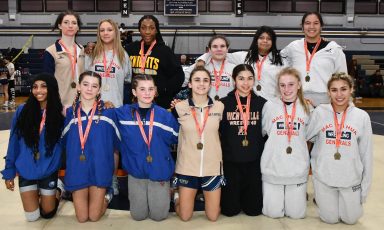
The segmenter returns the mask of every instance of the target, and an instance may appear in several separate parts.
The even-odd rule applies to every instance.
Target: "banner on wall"
[[[164,15],[167,16],[197,16],[198,14],[198,0],[164,0]]]
[[[129,17],[129,4],[128,0],[121,0],[121,17]]]
[[[236,17],[243,17],[243,0],[236,0],[235,3],[235,13]]]

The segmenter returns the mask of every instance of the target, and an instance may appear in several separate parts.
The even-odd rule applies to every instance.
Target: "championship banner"
[[[235,13],[236,17],[243,17],[243,4],[244,4],[243,0],[236,0],[235,3]]]
[[[129,4],[128,0],[122,0],[121,3],[121,17],[129,17]]]
[[[198,0],[164,0],[164,15],[167,16],[197,16],[198,14]]]

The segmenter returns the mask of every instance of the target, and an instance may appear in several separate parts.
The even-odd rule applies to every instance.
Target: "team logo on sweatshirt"
[[[145,64],[145,74],[153,75],[157,75],[157,71],[159,67],[159,63],[160,61],[158,58],[154,57],[147,57]],[[130,56],[131,63],[132,65],[132,69],[133,73],[137,74],[141,73],[142,75],[141,68],[141,56]]]
[[[355,128],[354,129],[351,125],[345,124],[347,125],[344,125],[340,140],[340,145],[345,146],[351,146],[351,141],[353,133],[356,137],[357,133],[357,132]],[[321,130],[324,134],[325,133],[326,140],[326,144],[333,145],[335,145],[336,141],[336,133],[334,127],[335,126],[331,123],[324,126]]]
[[[240,112],[239,111],[238,107],[237,105],[235,111],[227,112],[226,115],[227,120],[229,121],[229,125],[234,126],[238,126],[238,135],[241,136],[245,135],[244,131],[243,120]],[[259,111],[255,111],[257,112],[250,112],[249,125],[255,126],[260,118],[260,114]],[[242,105],[243,109],[244,112],[246,108],[246,106],[244,105]]]
[[[119,69],[118,66],[116,66],[113,62],[113,66],[110,69],[110,74],[108,75],[106,75],[104,70],[104,66],[99,64],[95,64],[95,68],[94,71],[99,73],[102,78],[115,78],[116,68]]]
[[[222,76],[221,75],[220,86],[227,87],[231,87],[231,81],[230,83],[231,74],[229,73],[224,72]],[[216,85],[215,77],[212,72],[211,75],[211,86],[213,89]]]

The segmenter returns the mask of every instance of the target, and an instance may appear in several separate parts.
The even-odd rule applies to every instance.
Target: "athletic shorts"
[[[20,193],[26,192],[28,191],[39,190],[40,194],[43,195],[48,195],[46,196],[55,195],[56,193],[57,184],[58,176],[58,172],[55,172],[49,176],[48,177],[37,180],[28,180],[24,178],[21,176],[19,176],[19,187]]]
[[[2,79],[0,79],[0,84],[3,85],[7,85],[8,83],[8,79],[4,78]]]
[[[177,187],[177,186],[181,186],[190,188],[195,189],[201,189],[204,191],[213,191],[218,189],[225,185],[225,180],[223,175],[199,177],[182,175],[180,174],[176,174],[176,176],[173,181],[173,185]]]

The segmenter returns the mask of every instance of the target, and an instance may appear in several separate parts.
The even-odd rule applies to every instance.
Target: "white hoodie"
[[[306,59],[304,47],[304,38],[302,39],[293,41],[281,51],[281,55],[287,58],[289,66],[296,68],[300,72],[304,95],[307,99],[311,99],[316,106],[321,103],[329,103],[329,98],[327,94],[327,83],[333,73],[340,72],[348,73],[347,68],[346,59],[341,47],[335,42],[331,41],[322,49],[316,52],[311,62],[309,75],[310,79],[309,83],[305,81],[306,73]],[[310,56],[309,50],[308,52]]]
[[[262,180],[272,184],[282,184],[286,185],[291,184],[298,184],[306,182],[307,180],[309,169],[309,154],[306,141],[306,129],[309,119],[309,114],[306,114],[303,107],[297,98],[296,104],[296,114],[294,120],[294,127],[290,145],[288,142],[288,130],[285,126],[285,120],[284,105],[281,99],[275,98],[268,101],[263,107],[262,126],[263,136],[268,135],[268,139],[265,145],[261,160],[261,164]],[[290,116],[292,114],[293,103],[287,106],[287,112]],[[292,149],[292,154],[287,154],[286,150],[289,145]]]
[[[334,115],[333,109],[331,104],[327,104],[319,105],[314,111],[311,117],[307,132],[307,140],[315,143],[311,154],[311,165],[314,178],[329,186],[345,188],[361,184],[362,192],[362,200],[364,203],[370,188],[372,177],[372,160],[373,156],[372,141],[372,129],[369,115],[364,111],[355,107],[351,102],[346,112],[347,112],[341,138],[341,144],[339,148],[339,152],[341,156],[340,160],[334,160],[334,154],[336,153]],[[340,124],[343,113],[337,113],[338,121]]]

